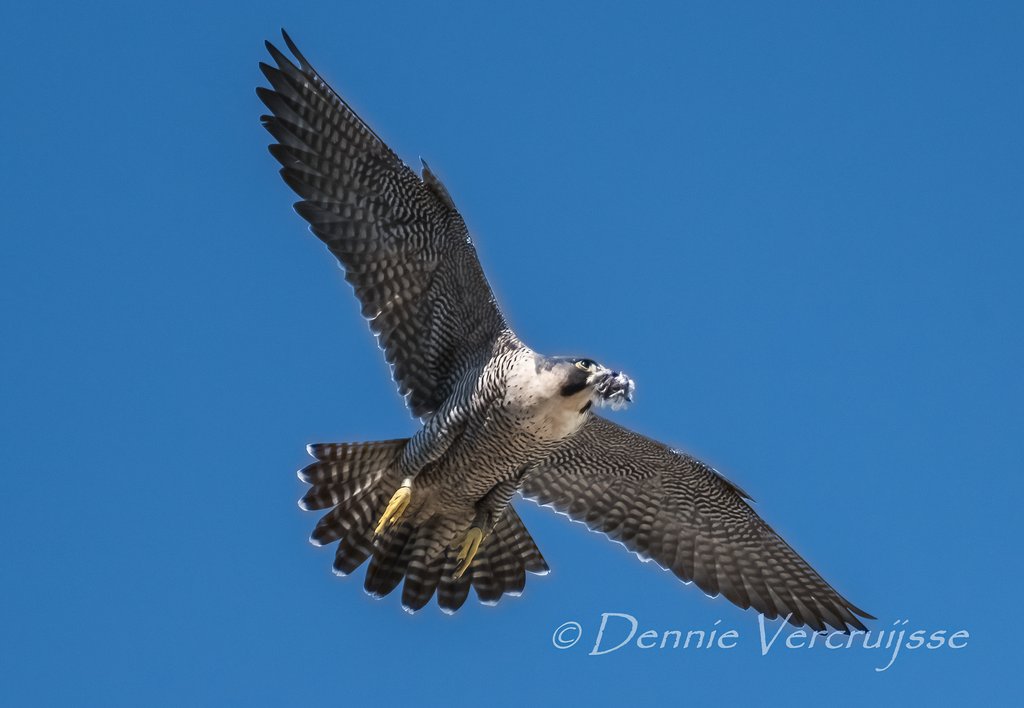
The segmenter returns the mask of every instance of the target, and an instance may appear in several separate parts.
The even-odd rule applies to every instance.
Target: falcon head
[[[635,388],[634,381],[621,372],[614,371],[586,358],[564,359],[562,365],[563,378],[559,394],[565,397],[581,396],[585,393],[589,394],[586,408],[592,403],[617,409],[621,408],[632,401]]]

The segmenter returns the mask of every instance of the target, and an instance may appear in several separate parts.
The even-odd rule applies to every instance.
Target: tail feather
[[[431,557],[427,555],[427,546],[419,543],[413,550],[406,571],[406,575],[402,595],[402,605],[407,609],[414,612],[425,606],[431,599],[439,582],[445,559],[444,554]]]
[[[342,538],[336,551],[333,567],[335,574],[346,577],[360,567],[373,552],[373,539],[361,534],[351,534]]]
[[[305,509],[330,509],[317,523],[310,540],[320,546],[339,540],[333,568],[338,575],[349,575],[370,558],[364,584],[366,591],[377,598],[390,594],[404,581],[401,603],[412,612],[424,607],[436,593],[441,610],[452,613],[464,605],[472,586],[481,602],[493,604],[506,594],[517,595],[524,590],[527,572],[545,574],[549,567],[515,510],[508,505],[492,531],[483,541],[475,561],[461,578],[453,579],[459,542],[470,521],[437,514],[419,526],[409,521],[401,522],[379,538],[374,535],[376,523],[401,480],[399,461],[407,439],[378,442],[309,445],[308,450],[316,461],[299,471],[299,478],[312,485],[299,504]]]
[[[490,536],[491,543],[487,544],[482,550],[497,588],[504,594],[518,595],[524,590],[526,580],[523,559],[517,553],[519,542],[517,531],[513,526],[507,523],[497,523]]]
[[[481,602],[491,604],[498,602],[504,594],[519,595],[525,589],[526,571],[541,574],[548,572],[548,565],[513,507],[508,505],[489,536],[484,540],[477,558],[468,570],[472,573],[472,584]]]
[[[478,556],[470,568],[472,575],[472,585],[481,603],[493,605],[499,601],[503,593],[500,585],[491,568],[488,558]]]
[[[503,593],[517,596],[521,594],[525,588],[526,578],[526,572],[522,561],[519,557],[512,555],[515,545],[509,545],[507,540],[499,539],[503,545],[495,552],[494,547],[487,558],[496,581],[501,588]]]
[[[457,579],[453,578],[454,572],[458,564],[456,553],[449,553],[445,562],[441,580],[437,591],[439,607],[447,614],[452,614],[462,607],[468,597],[472,584],[473,572],[468,572]]]
[[[335,507],[318,521],[310,540],[320,546],[345,538],[348,542],[340,546],[336,554],[335,567],[346,573],[356,569],[368,557],[361,552],[367,547],[372,548],[372,527],[398,484],[398,460],[407,440],[393,440],[384,442],[310,445],[307,449],[318,460],[299,471],[300,478],[313,484],[299,503],[304,510]]]
[[[307,510],[316,510],[327,509],[361,495],[376,485],[385,474],[380,472],[359,480],[353,480],[343,483],[335,483],[316,485],[310,488],[299,502],[300,508]]]
[[[402,523],[379,542],[366,574],[364,585],[365,591],[375,597],[384,597],[395,589],[400,583],[405,574],[412,548],[410,541],[413,536],[414,527],[408,523]]]
[[[379,469],[386,469],[395,461],[395,456],[404,449],[407,439],[395,439],[384,441],[361,443],[335,443],[313,444],[307,446],[307,452],[317,460],[298,472],[298,476],[302,481],[315,485],[333,482],[343,482],[358,477],[362,477],[372,471]]]
[[[322,546],[352,535],[352,544],[372,543],[372,526],[383,511],[390,497],[390,492],[384,492],[380,486],[365,489],[359,493],[343,500],[318,521],[310,538],[315,545]]]
[[[546,574],[550,570],[542,554],[514,508],[510,505],[506,509],[496,527],[506,540],[506,545],[511,556],[521,559],[525,571],[537,574]]]
[[[406,576],[403,588],[402,603],[405,608],[414,611],[420,609],[430,601],[440,582],[446,559],[449,554],[448,550],[461,525],[446,517],[435,516],[417,529],[416,540],[406,570]]]

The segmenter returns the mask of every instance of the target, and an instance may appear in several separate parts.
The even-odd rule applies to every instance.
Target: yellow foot
[[[460,548],[457,558],[459,563],[453,573],[453,579],[459,579],[469,567],[476,555],[484,535],[482,530],[476,527],[469,528],[469,530]]]
[[[411,497],[411,488],[402,486],[394,493],[378,523],[375,530],[375,535],[379,535],[385,531],[385,529],[397,523],[409,505]]]

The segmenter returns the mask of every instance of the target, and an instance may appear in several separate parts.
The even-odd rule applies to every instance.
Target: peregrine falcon
[[[316,72],[285,33],[292,60],[267,41],[275,65],[259,64],[271,88],[256,89],[270,113],[260,120],[276,141],[269,146],[286,184],[302,198],[294,207],[342,265],[411,412],[423,425],[411,438],[371,442],[326,443],[307,446],[314,461],[297,473],[310,486],[299,505],[305,510],[325,510],[310,538],[316,546],[338,542],[333,566],[338,575],[349,575],[369,559],[364,588],[373,596],[384,597],[403,583],[402,605],[411,612],[424,607],[435,594],[444,612],[459,610],[472,588],[484,604],[524,590],[527,572],[544,574],[549,566],[510,502],[517,493],[585,524],[714,596],[721,594],[736,605],[816,629],[866,629],[858,617],[874,619],[841,596],[752,509],[749,495],[714,469],[687,454],[626,429],[594,412],[594,405],[616,408],[632,400],[635,385],[629,377],[587,358],[546,356],[527,347],[508,326],[484,275],[465,224],[446,188],[424,162],[421,176],[408,167]]]

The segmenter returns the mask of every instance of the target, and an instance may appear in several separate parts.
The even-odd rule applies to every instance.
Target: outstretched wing
[[[423,180],[404,164],[316,72],[285,33],[284,38],[298,66],[268,42],[266,46],[278,66],[259,65],[274,89],[260,88],[256,92],[273,114],[261,117],[264,125],[277,141],[269,150],[282,165],[281,177],[303,199],[294,206],[341,264],[383,349],[401,393],[415,416],[425,416],[438,409],[465,370],[485,362],[501,335],[509,331],[482,270],[465,225],[446,190],[424,164]]]
[[[554,508],[619,542],[642,557],[651,558],[686,582],[693,581],[709,595],[721,594],[742,608],[753,607],[768,618],[790,615],[792,624],[806,624],[815,630],[823,630],[827,624],[846,632],[849,627],[866,629],[857,616],[875,619],[845,600],[751,509],[745,493],[706,464],[592,414],[582,428],[537,468],[527,473],[521,492],[525,497]]]

